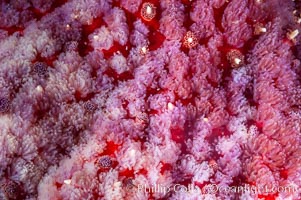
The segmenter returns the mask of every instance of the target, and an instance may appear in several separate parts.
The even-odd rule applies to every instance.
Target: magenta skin
[[[301,86],[300,1],[282,0],[87,0],[5,0],[0,3],[0,199],[33,200],[145,200],[149,199],[196,200],[260,200],[301,200],[301,170]],[[143,5],[152,5],[155,9],[150,17],[141,16],[147,11]]]

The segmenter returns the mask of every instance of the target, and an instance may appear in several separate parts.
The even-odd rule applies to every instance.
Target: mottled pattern
[[[272,200],[301,200],[301,193],[297,190],[301,185],[301,154],[300,139],[301,125],[300,11],[300,1],[279,0],[85,0],[7,0],[0,3],[0,199],[35,200],[90,200],[97,199],[112,200],[131,199],[135,200],[158,199],[185,200]],[[221,188],[249,187],[269,189],[255,192],[215,190],[217,186]],[[141,16],[143,5],[153,5],[155,9],[150,17]],[[291,186],[292,192],[271,190]],[[189,186],[193,186],[194,191],[185,191]]]
[[[106,157],[101,157],[98,161],[98,165],[102,168],[108,168],[112,167],[112,161],[109,157],[105,156]]]

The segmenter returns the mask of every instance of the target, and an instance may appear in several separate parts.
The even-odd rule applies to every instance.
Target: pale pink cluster
[[[272,0],[259,1],[235,0],[197,0],[193,1],[163,0],[158,3],[156,13],[157,17],[150,20],[159,20],[158,30],[164,37],[162,44],[154,50],[147,48],[153,45],[148,39],[154,30],[139,17],[131,23],[126,17],[139,13],[143,1],[123,0],[119,1],[103,0],[70,0],[52,10],[53,1],[34,1],[31,5],[24,3],[1,3],[0,24],[0,199],[54,200],[59,199],[71,200],[94,199],[116,200],[127,199],[204,199],[208,200],[223,199],[227,200],[238,199],[248,200],[272,197],[279,200],[291,199],[296,200],[301,198],[300,192],[281,192],[269,194],[263,192],[259,194],[246,193],[204,192],[207,184],[215,184],[220,187],[243,185],[262,187],[301,187],[300,175],[301,165],[300,131],[301,115],[300,59],[294,51],[300,40],[300,36],[296,35],[293,41],[286,37],[288,29],[301,30],[292,17],[294,2],[284,0],[285,12]],[[183,190],[166,194],[161,192],[150,193],[138,191],[140,185],[159,185],[171,187],[175,184],[195,185],[201,189],[193,192]],[[229,67],[225,48],[242,49],[243,63],[233,68]],[[195,35],[193,48],[183,50],[183,38],[188,31]],[[254,20],[265,20],[265,31],[254,37]],[[32,17],[32,13],[20,12],[20,8],[28,9],[32,6],[44,14],[39,20]],[[96,18],[104,21],[84,38],[84,28],[92,24]],[[108,59],[106,52],[117,46],[126,49],[128,56],[122,50],[114,52]],[[24,30],[11,32],[4,27],[24,26]],[[89,46],[92,50],[83,55],[83,50]],[[191,8],[187,16],[187,2]],[[266,13],[270,8],[274,12]],[[187,27],[188,18],[191,24]],[[124,78],[123,74],[131,74]]]

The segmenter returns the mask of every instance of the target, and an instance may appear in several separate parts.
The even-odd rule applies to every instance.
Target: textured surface
[[[99,199],[115,200],[126,199],[222,199],[279,199],[301,199],[300,192],[272,191],[271,188],[290,187],[298,188],[301,184],[301,154],[300,139],[301,105],[300,64],[299,1],[275,0],[192,0],[167,0],[157,1],[127,0],[116,1],[106,0],[72,0],[68,1],[50,0],[9,0],[0,2],[0,175],[0,199],[36,199],[47,200],[64,199],[68,200]],[[192,184],[198,189],[192,192],[178,191],[162,192],[138,191],[141,186],[186,187]],[[221,188],[243,186],[270,189],[269,191],[249,192],[210,191],[212,184]]]

